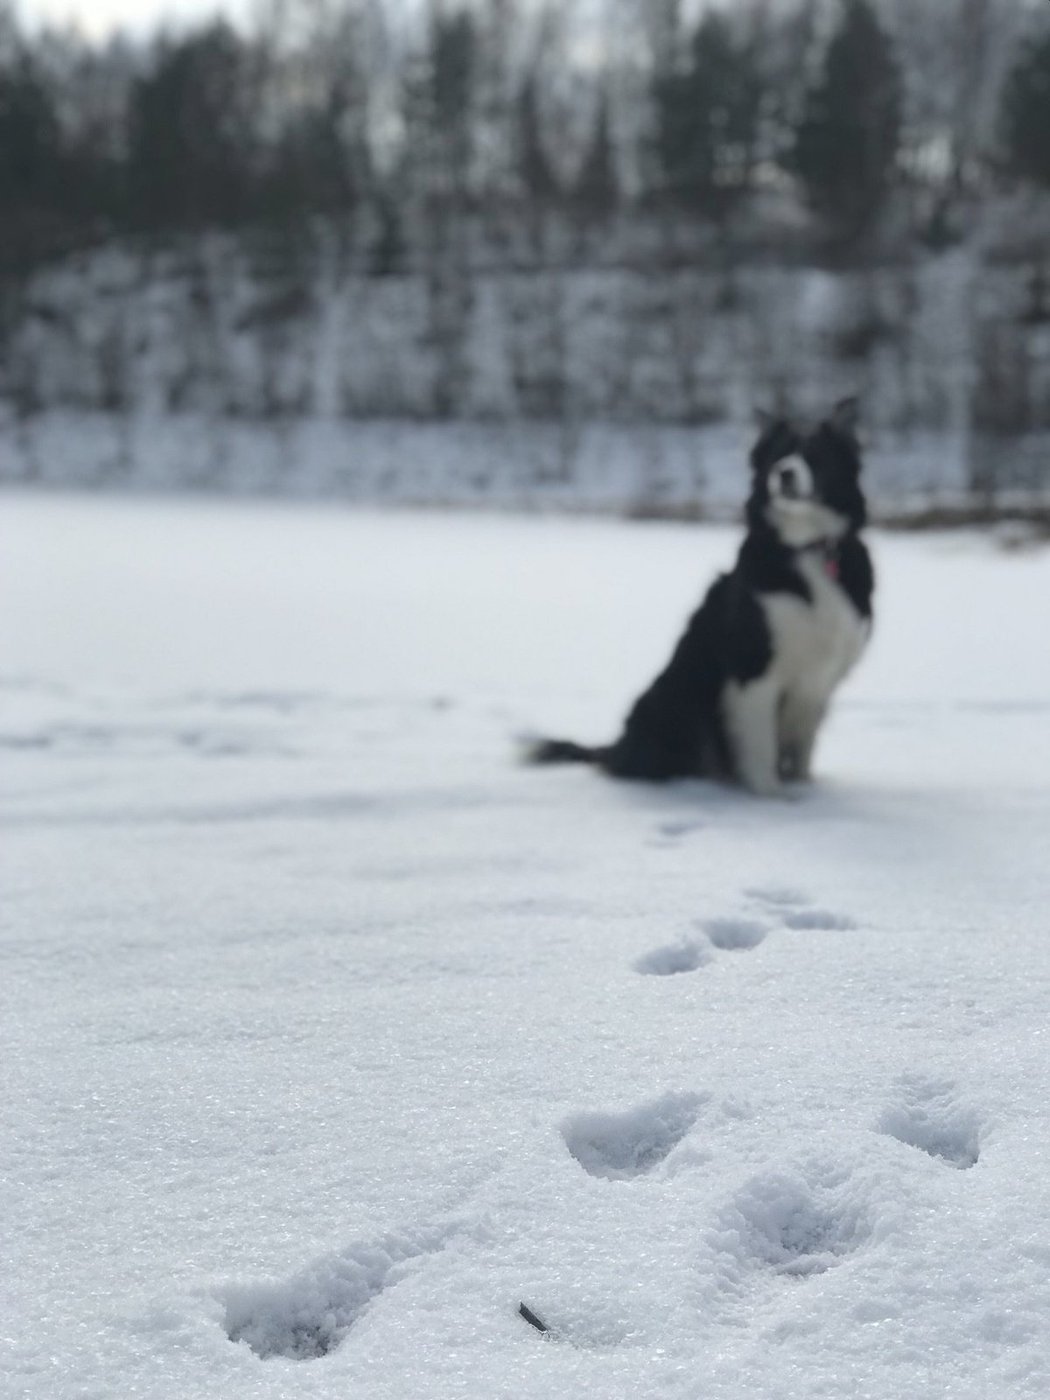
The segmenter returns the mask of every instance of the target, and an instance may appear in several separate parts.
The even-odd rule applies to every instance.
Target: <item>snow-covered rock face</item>
[[[736,532],[535,520],[365,515],[330,509],[6,496],[0,574],[0,810],[5,826],[0,933],[4,1315],[0,1391],[55,1400],[135,1395],[150,1400],[578,1400],[751,1400],[752,1396],[1041,1397],[1050,1393],[1047,1066],[1050,649],[1031,646],[1050,587],[1050,553],[1002,551],[976,537],[877,539],[880,628],[830,721],[817,784],[796,804],[770,804],[705,784],[618,786],[584,770],[536,773],[514,763],[514,735],[558,720],[599,739],[664,657],[702,586],[733,554]]]
[[[5,352],[5,400],[0,401],[0,481],[350,498],[359,501],[532,506],[720,518],[742,502],[753,408],[785,392],[795,409],[816,408],[863,385],[867,490],[874,509],[899,514],[924,503],[943,510],[975,490],[982,503],[992,489],[1031,496],[1046,490],[1045,327],[1025,316],[1033,265],[982,260],[971,248],[905,266],[836,272],[761,264],[736,270],[729,299],[724,273],[703,269],[566,268],[546,279],[486,268],[463,299],[463,319],[451,340],[434,332],[433,279],[421,274],[366,278],[347,273],[335,241],[298,267],[299,295],[281,299],[237,238],[213,235],[173,255],[110,245],[39,270],[12,308]]]

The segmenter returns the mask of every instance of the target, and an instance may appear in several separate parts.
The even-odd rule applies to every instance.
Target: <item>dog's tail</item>
[[[573,763],[603,764],[608,751],[605,747],[587,747],[570,740],[554,739],[536,739],[528,742],[523,746],[522,758],[525,763],[532,765],[547,765]]]

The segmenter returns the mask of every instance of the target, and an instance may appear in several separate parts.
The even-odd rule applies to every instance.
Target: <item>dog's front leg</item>
[[[779,713],[779,757],[778,764],[780,776],[787,781],[808,782],[811,778],[812,759],[817,734],[828,707],[825,696],[800,693],[789,693],[784,697]]]
[[[726,689],[725,718],[737,776],[742,784],[757,795],[778,796],[785,794],[778,773],[778,717],[780,690],[776,682],[767,677],[744,684],[731,683]]]

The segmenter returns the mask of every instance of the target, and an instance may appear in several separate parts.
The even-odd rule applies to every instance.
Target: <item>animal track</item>
[[[416,1259],[440,1251],[452,1232],[448,1227],[414,1237],[388,1236],[373,1244],[356,1244],[343,1253],[317,1261],[286,1282],[230,1286],[222,1295],[226,1306],[225,1329],[231,1341],[245,1344],[262,1359],[278,1357],[307,1360],[323,1357],[340,1345],[369,1304],[386,1288],[392,1286]]]
[[[667,1157],[692,1128],[706,1099],[698,1094],[669,1094],[619,1114],[603,1112],[583,1112],[572,1115],[560,1125],[568,1151],[590,1175],[611,1180],[628,1180],[649,1172]]]
[[[803,893],[793,888],[784,886],[771,886],[769,887],[753,887],[743,891],[747,897],[777,909],[805,905],[808,901],[808,897]]]
[[[711,1238],[718,1248],[742,1263],[768,1268],[778,1275],[803,1278],[821,1273],[838,1264],[865,1243],[872,1230],[866,1201],[858,1195],[849,1178],[811,1181],[786,1173],[776,1173],[750,1180],[722,1216],[720,1230]]]
[[[856,923],[850,916],[819,908],[801,908],[786,912],[783,916],[784,925],[793,930],[815,930],[846,931],[856,928]]]
[[[754,949],[763,941],[768,932],[767,926],[754,920],[732,917],[720,917],[704,921],[702,927],[713,945],[723,951],[734,951]]]
[[[795,930],[851,930],[858,925],[850,916],[814,906],[805,893],[790,887],[754,887],[744,891],[747,896],[777,913],[786,927]]]
[[[712,960],[707,946],[697,941],[685,940],[658,948],[638,959],[634,964],[635,971],[644,975],[666,976],[695,971]]]
[[[980,1149],[980,1122],[976,1110],[956,1099],[954,1082],[929,1078],[909,1073],[899,1080],[900,1096],[896,1105],[887,1108],[880,1117],[877,1127],[878,1131],[959,1169],[971,1168],[978,1161]]]

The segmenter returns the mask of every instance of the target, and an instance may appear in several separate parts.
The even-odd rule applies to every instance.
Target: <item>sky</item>
[[[103,38],[119,29],[137,33],[152,33],[161,24],[183,25],[197,23],[221,13],[236,19],[248,19],[259,7],[260,0],[14,0],[14,8],[24,22],[32,26],[47,24],[62,26],[74,25],[91,38]],[[692,8],[687,0],[686,11]]]
[[[22,0],[17,7],[24,20],[31,24],[74,24],[83,32],[93,37],[102,37],[119,28],[134,31],[153,30],[161,20],[170,20],[174,23],[194,22],[221,12],[234,16],[245,16],[250,10],[250,0]]]

